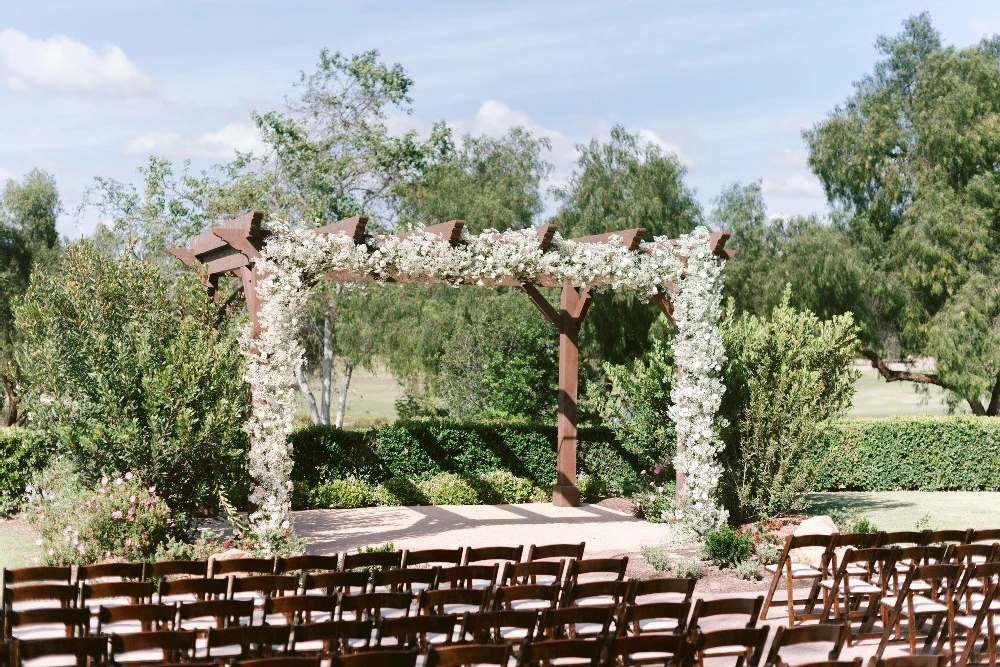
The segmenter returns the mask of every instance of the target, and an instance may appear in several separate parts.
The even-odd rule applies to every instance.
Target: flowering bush
[[[194,539],[186,540],[171,539],[160,545],[153,557],[156,560],[205,560],[213,555],[234,549],[246,552],[249,557],[266,558],[277,556],[286,557],[299,555],[304,552],[305,543],[288,530],[280,531],[264,539],[251,535],[231,535],[208,529],[202,529]]]
[[[674,482],[668,476],[672,470],[667,463],[653,465],[646,471],[642,471],[641,476],[649,487],[635,494],[632,499],[636,516],[652,522],[668,522],[675,518],[674,504],[673,500],[676,488]]]
[[[148,558],[167,539],[172,526],[170,510],[154,488],[146,485],[131,472],[116,478],[103,477],[95,486],[87,487],[78,483],[71,477],[62,479],[62,483],[54,483],[51,477],[60,473],[50,470],[49,479],[38,486],[42,489],[33,499],[29,519],[40,532],[41,562],[48,564],[86,564],[114,558],[134,561]]]
[[[260,278],[256,286],[261,302],[257,338],[245,337],[250,360],[247,373],[254,407],[249,423],[251,439],[248,468],[253,480],[250,500],[258,509],[249,517],[256,533],[265,535],[289,527],[291,455],[287,438],[292,430],[296,408],[297,374],[302,365],[303,349],[297,334],[310,288],[325,275],[338,273],[384,280],[401,277],[459,284],[491,284],[508,277],[534,283],[543,274],[560,283],[635,291],[641,294],[670,293],[679,330],[674,356],[685,371],[672,391],[678,447],[690,484],[683,516],[700,535],[726,519],[714,496],[721,471],[715,457],[720,445],[714,435],[714,421],[722,391],[718,375],[724,355],[718,331],[719,310],[721,303],[721,266],[711,251],[708,229],[699,228],[676,243],[661,237],[633,252],[614,234],[604,243],[580,243],[554,236],[550,249],[541,249],[535,229],[465,235],[456,247],[429,232],[417,231],[405,236],[370,236],[361,245],[345,234],[319,235],[308,229],[293,230],[278,221],[257,265]],[[470,498],[471,486],[457,495]],[[453,483],[448,492],[460,490]]]

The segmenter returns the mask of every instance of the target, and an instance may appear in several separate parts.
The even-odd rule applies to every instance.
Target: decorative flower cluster
[[[721,283],[706,228],[699,228],[677,243],[659,238],[631,252],[614,234],[605,243],[581,243],[555,236],[549,248],[542,250],[536,230],[492,231],[473,236],[463,233],[462,243],[454,246],[432,233],[417,231],[405,236],[373,236],[357,246],[346,234],[319,235],[308,229],[292,229],[280,222],[270,225],[274,231],[258,260],[259,331],[256,340],[247,336],[245,343],[250,359],[247,378],[252,390],[253,409],[249,425],[250,436],[249,471],[254,480],[250,499],[257,509],[249,518],[257,535],[266,535],[289,527],[291,454],[287,438],[292,429],[296,406],[297,376],[305,354],[297,333],[310,288],[325,276],[337,277],[363,276],[373,280],[399,279],[458,284],[494,284],[505,278],[534,283],[542,275],[556,282],[604,289],[629,290],[643,294],[674,292],[686,303],[683,327],[692,326],[697,337],[714,330],[709,346],[719,339],[717,328]],[[684,373],[693,376],[717,365],[714,346],[710,358],[691,359],[694,367]],[[706,312],[699,299],[714,303],[715,313]],[[702,427],[698,426],[685,427],[684,433]],[[687,271],[681,258],[687,257]],[[711,414],[719,407],[715,400]]]
[[[680,240],[678,253],[688,259],[682,276],[669,291],[673,305],[673,315],[678,329],[673,345],[677,376],[671,393],[672,405],[670,412],[676,428],[677,457],[673,463],[686,475],[685,484],[680,494],[678,511],[681,521],[699,536],[722,526],[729,515],[719,504],[716,491],[723,472],[718,456],[724,446],[716,430],[716,420],[725,388],[721,376],[725,352],[718,324],[721,312],[722,290],[722,265],[712,253],[706,242],[706,230],[700,229]]]

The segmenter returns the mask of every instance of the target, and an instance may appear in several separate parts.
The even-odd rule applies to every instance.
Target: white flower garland
[[[718,456],[723,447],[716,430],[716,419],[725,388],[720,375],[726,356],[718,324],[721,312],[722,290],[722,265],[696,233],[682,239],[677,253],[688,258],[683,278],[671,292],[674,318],[678,331],[673,344],[677,378],[671,392],[672,406],[669,412],[675,423],[677,450],[674,465],[686,474],[685,485],[681,491],[678,514],[684,524],[700,536],[724,525],[729,513],[719,505],[716,491],[723,472]]]
[[[679,332],[675,355],[685,374],[674,390],[678,439],[690,448],[684,459],[693,500],[682,515],[686,522],[699,525],[716,520],[696,517],[695,509],[712,502],[718,481],[712,426],[721,395],[717,373],[722,357],[718,323],[721,300],[720,264],[711,252],[708,230],[699,227],[676,244],[663,239],[641,244],[639,252],[629,250],[616,235],[605,243],[579,243],[555,236],[549,250],[540,250],[537,232],[532,229],[463,236],[463,243],[454,247],[434,234],[419,231],[404,237],[376,236],[357,246],[346,234],[317,235],[313,230],[291,229],[280,221],[270,224],[273,231],[257,263],[260,331],[256,340],[245,339],[250,360],[247,376],[254,404],[249,424],[251,443],[248,466],[253,482],[250,500],[257,507],[250,519],[256,533],[263,537],[289,526],[291,454],[288,442],[296,410],[297,373],[303,362],[303,349],[298,337],[299,321],[305,310],[309,290],[326,274],[367,275],[378,281],[405,276],[411,280],[440,281],[456,284],[492,284],[508,276],[530,283],[543,274],[558,282],[651,294],[669,290],[673,300]],[[720,516],[713,503],[712,517]]]

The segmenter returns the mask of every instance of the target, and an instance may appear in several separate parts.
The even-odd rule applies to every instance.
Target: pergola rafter
[[[578,285],[567,283],[549,275],[541,274],[528,281],[512,276],[482,282],[489,286],[515,287],[524,291],[545,318],[556,327],[559,334],[559,377],[557,455],[557,482],[553,488],[553,504],[565,506],[578,506],[580,501],[576,480],[577,408],[579,373],[579,334],[592,300],[591,289],[603,284]],[[260,304],[256,289],[258,277],[256,263],[270,232],[262,227],[263,213],[253,212],[192,238],[187,248],[172,248],[168,251],[189,266],[202,266],[210,293],[214,295],[220,276],[234,275],[241,279],[251,325],[251,337],[258,336]],[[633,252],[649,251],[649,247],[640,245],[646,230],[638,228],[570,239],[576,243],[610,243],[615,236],[622,246]],[[344,234],[358,246],[366,243],[368,216],[361,215],[317,228],[315,234]],[[429,284],[445,284],[445,280],[397,275],[389,277],[337,272],[325,275],[323,279],[341,282],[363,282],[372,281]],[[461,245],[465,221],[452,220],[420,229],[418,233],[431,234],[453,246]],[[711,253],[728,260],[735,252],[725,248],[729,232],[717,232],[710,235]],[[535,228],[540,250],[547,251],[555,240],[555,225],[542,225]],[[668,316],[672,318],[672,306],[667,294],[661,291],[649,298]],[[538,287],[560,289],[559,307],[550,303]],[[402,238],[418,232],[406,232],[396,236]],[[676,241],[659,242],[676,246]]]

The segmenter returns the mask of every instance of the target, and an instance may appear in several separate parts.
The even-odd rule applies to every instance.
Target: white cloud
[[[679,161],[686,166],[690,168],[695,166],[695,160],[684,153],[678,144],[665,140],[652,130],[646,129],[640,129],[638,133],[640,140],[656,145],[664,151],[676,155]]]
[[[762,183],[762,190],[765,195],[795,199],[815,199],[824,197],[824,192],[821,184],[815,176],[804,171],[799,171],[777,179],[765,178]]]
[[[150,132],[130,140],[123,145],[122,150],[127,154],[156,154],[180,157],[205,157],[217,159],[231,159],[237,151],[242,153],[260,151],[264,149],[264,144],[256,127],[250,123],[232,122],[215,132],[206,132],[193,139],[185,139],[177,132]]]
[[[0,78],[11,90],[22,91],[36,89],[56,91],[62,93],[130,97],[150,94],[155,90],[152,80],[127,58],[123,51],[115,45],[106,44],[97,51],[64,35],[56,35],[47,39],[34,39],[19,30],[8,28],[0,31]]]
[[[8,180],[17,178],[16,177],[15,173],[1,166],[0,167],[0,186],[4,185]]]

